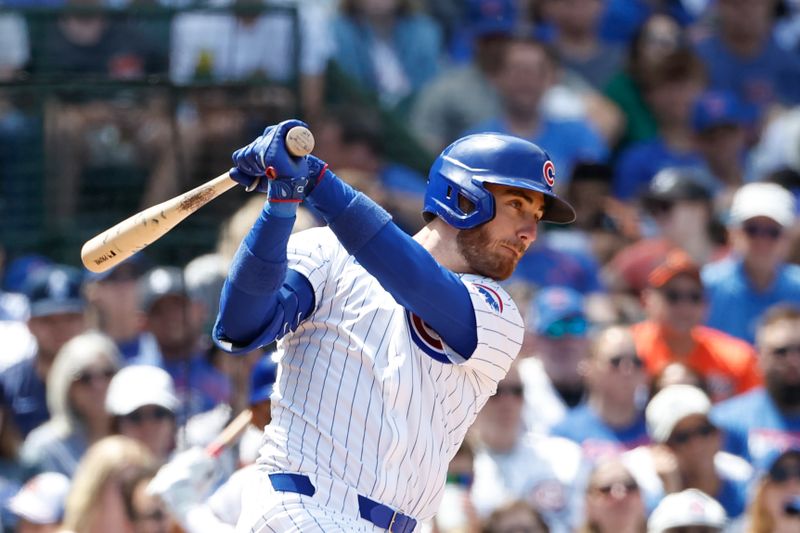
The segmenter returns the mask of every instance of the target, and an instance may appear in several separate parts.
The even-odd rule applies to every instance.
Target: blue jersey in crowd
[[[640,413],[634,423],[624,428],[612,428],[587,404],[583,404],[569,411],[563,420],[553,427],[552,434],[567,438],[581,445],[586,456],[592,460],[611,455],[615,455],[634,448],[641,445],[648,444],[650,440],[647,434],[644,413]]]
[[[525,139],[545,148],[555,166],[557,175],[556,184],[561,187],[565,186],[576,163],[583,161],[590,162],[598,162],[605,161],[608,156],[608,149],[605,142],[601,136],[585,122],[576,120],[556,120],[543,117],[540,122],[539,128],[536,134]],[[483,122],[466,133],[501,133],[514,135],[509,130],[504,120],[500,118],[496,118]]]
[[[784,416],[763,387],[722,402],[712,408],[711,420],[726,433],[726,449],[732,453],[742,456],[756,466],[764,463],[766,458],[775,450],[782,450],[791,444],[800,445],[800,414],[792,416]]]
[[[621,153],[616,168],[613,184],[613,192],[616,197],[623,200],[627,200],[639,197],[643,192],[647,190],[650,182],[657,172],[666,167],[678,167],[705,168],[702,158],[695,152],[681,153],[676,152],[667,146],[661,137],[650,140],[642,141],[634,144]]]
[[[706,266],[702,271],[702,277],[707,295],[708,306],[707,325],[753,343],[758,321],[767,308],[780,302],[800,305],[800,266],[786,264],[777,268],[776,277],[771,287],[762,292],[756,291],[745,273],[742,260],[729,258]]]
[[[23,438],[32,430],[49,419],[49,411],[47,406],[45,385],[36,372],[35,365],[36,357],[28,357],[0,372],[0,394],[2,398],[2,403],[9,408],[12,417]]]

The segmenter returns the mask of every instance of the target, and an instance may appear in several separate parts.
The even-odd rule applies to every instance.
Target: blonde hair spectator
[[[63,527],[75,533],[105,533],[113,531],[119,533],[127,533],[132,531],[132,526],[127,516],[121,487],[125,484],[126,480],[137,476],[139,471],[156,469],[155,457],[143,445],[132,439],[118,435],[104,438],[90,448],[77,468],[71,489],[67,497]]]

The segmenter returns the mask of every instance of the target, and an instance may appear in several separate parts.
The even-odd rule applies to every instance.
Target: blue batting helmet
[[[493,133],[469,135],[456,141],[446,148],[436,160],[430,169],[423,210],[423,215],[428,222],[437,215],[450,225],[458,229],[470,229],[493,219],[495,212],[494,196],[485,188],[485,182],[526,189],[542,193],[545,197],[545,211],[542,220],[561,224],[575,221],[575,212],[571,205],[557,196],[552,190],[555,180],[555,168],[547,153],[534,144],[514,136]]]

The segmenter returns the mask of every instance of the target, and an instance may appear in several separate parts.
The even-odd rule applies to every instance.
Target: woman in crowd
[[[579,533],[645,533],[646,521],[645,509],[638,485],[626,467],[618,459],[607,459],[597,464],[590,477],[586,492],[585,507],[585,522]]]
[[[782,452],[773,455],[766,461],[765,468],[766,473],[762,476],[755,489],[748,511],[749,526],[746,533],[794,533],[800,530],[800,446],[796,445]]]
[[[143,471],[151,472],[157,467],[153,455],[141,444],[127,437],[117,435],[104,438],[90,447],[76,470],[72,486],[67,498],[63,527],[73,533],[134,533],[135,529],[126,509],[123,487]]]
[[[94,442],[110,434],[111,420],[104,407],[106,395],[110,381],[121,365],[121,358],[115,343],[104,334],[94,331],[89,331],[71,339],[59,351],[48,375],[47,388],[47,402],[51,416],[50,420],[35,430],[27,437],[21,452],[24,462],[39,471],[53,471],[72,476],[78,463],[88,447]]]

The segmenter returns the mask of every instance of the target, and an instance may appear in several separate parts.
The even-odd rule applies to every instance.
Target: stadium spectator
[[[468,0],[465,4],[464,31],[474,43],[474,52],[469,62],[448,67],[422,89],[411,110],[409,121],[414,134],[433,153],[439,152],[462,133],[500,113],[500,101],[494,82],[502,61],[504,50],[512,35],[517,19],[517,9],[515,0]],[[457,93],[458,99],[452,96]]]
[[[706,384],[700,375],[683,363],[679,362],[673,362],[668,364],[659,372],[653,376],[651,380],[650,393],[651,398],[661,390],[672,385],[689,385],[697,388],[708,394]]]
[[[471,492],[474,480],[474,459],[475,453],[471,444],[472,436],[468,435],[464,440],[454,456],[448,464],[447,477],[443,495],[437,512],[433,520],[435,533],[480,533],[482,522],[472,501]]]
[[[762,464],[763,472],[754,489],[754,493],[748,511],[749,524],[746,533],[789,533],[797,531],[800,516],[798,505],[798,496],[800,496],[800,446],[794,445],[782,451],[773,450],[768,456],[764,457]]]
[[[549,533],[554,530],[549,528],[539,512],[529,503],[523,500],[519,500],[509,503],[497,509],[490,515],[486,521],[486,526],[483,528],[482,533],[518,533],[522,531],[529,533]]]
[[[716,500],[699,490],[695,489],[688,489],[674,494],[670,494],[664,498],[648,519],[648,533],[676,533],[684,531],[693,531],[707,533],[722,533],[730,525],[727,519],[725,511]]]
[[[650,183],[641,203],[645,218],[639,225],[643,235],[618,252],[604,270],[604,275],[611,288],[617,292],[632,294],[638,302],[641,292],[648,287],[648,276],[670,251],[677,248],[684,249],[699,265],[724,256],[727,251],[719,235],[720,227],[715,218],[712,202],[712,193],[704,174],[687,169],[669,167],[659,171]]]
[[[85,302],[81,292],[82,276],[76,269],[60,265],[35,270],[25,282],[24,291],[30,303],[30,315],[28,327],[37,344],[36,353],[31,357],[25,358],[0,372],[0,390],[3,396],[2,403],[9,408],[13,421],[24,438],[36,427],[49,418],[46,396],[46,384],[49,372],[57,353],[68,340],[85,330],[86,322],[84,314]]]
[[[339,16],[333,20],[332,29],[335,46],[333,57],[338,66],[362,88],[376,95],[384,106],[405,111],[422,87],[436,77],[440,69],[444,53],[442,31],[429,16],[414,8],[414,3],[408,0],[346,0],[341,4]]]
[[[796,222],[795,200],[792,194],[778,185],[770,183],[750,183],[738,189],[733,198],[728,223],[728,229],[733,253],[730,257],[708,265],[701,271],[709,305],[707,325],[752,343],[759,318],[768,307],[779,302],[800,303],[800,266],[785,263],[790,245],[789,231]]]
[[[800,311],[793,306],[777,305],[766,312],[757,332],[757,346],[759,353],[759,361],[764,377],[764,386],[719,404],[713,408],[711,417],[715,424],[725,432],[727,437],[726,448],[758,465],[773,451],[800,443]]]
[[[663,13],[676,20],[682,25],[686,25],[692,22],[693,16],[699,14],[694,10],[690,9],[691,5],[697,6],[698,2],[693,2],[665,0],[608,0],[604,13],[601,28],[601,35],[609,41],[627,43],[635,34],[636,30],[650,18],[656,14]]]
[[[207,310],[188,293],[181,270],[176,267],[156,267],[144,274],[138,281],[139,300],[145,315],[145,330],[147,334],[140,345],[142,349],[138,357],[131,361],[137,364],[147,364],[164,368],[173,379],[181,405],[176,411],[179,423],[183,423],[190,416],[211,409],[219,403],[228,401],[230,394],[230,381],[208,358],[208,351],[202,342],[204,338],[202,330],[205,323]]]
[[[702,62],[688,49],[679,49],[662,58],[645,72],[641,81],[644,100],[652,111],[657,125],[657,135],[650,139],[633,143],[622,152],[617,163],[614,184],[614,193],[617,198],[628,201],[638,198],[647,188],[651,180],[661,169],[672,166],[702,168],[703,163],[697,150],[691,120],[692,106],[704,87],[705,77]]]
[[[637,324],[632,329],[638,352],[645,362],[649,374],[654,377],[672,362],[682,362],[702,378],[713,401],[717,402],[745,392],[761,384],[761,378],[755,351],[748,343],[702,324],[706,306],[699,266],[682,250],[673,250],[666,257],[648,276],[648,287],[642,295],[648,320]]]
[[[512,366],[505,378],[499,382],[496,394],[489,398],[473,426],[477,443],[474,464],[475,478],[472,490],[473,503],[481,516],[487,516],[494,510],[514,499],[525,499],[538,511],[552,532],[570,532],[580,523],[580,502],[587,472],[580,448],[566,439],[541,434],[525,433],[522,418],[524,399],[524,388],[516,366]]]
[[[623,326],[609,326],[597,333],[593,341],[589,359],[581,367],[588,393],[587,402],[572,409],[552,431],[554,435],[563,436],[581,445],[587,457],[593,460],[623,452],[649,442],[641,398],[646,392],[646,375],[644,371],[644,363],[636,351],[633,337],[629,327]]]
[[[580,293],[566,287],[545,287],[536,293],[526,314],[526,335],[518,366],[520,375],[525,387],[523,418],[528,430],[539,433],[548,433],[552,427],[563,419],[567,412],[585,400],[585,385],[579,367],[589,357],[590,343],[588,337],[590,325],[585,310],[584,299]]]
[[[47,381],[47,401],[51,417],[49,421],[32,431],[25,440],[21,451],[22,459],[35,470],[58,472],[71,477],[81,458],[90,445],[111,433],[111,419],[105,409],[106,394],[111,380],[122,364],[120,353],[110,338],[96,331],[90,331],[76,336],[65,344],[57,354]]]
[[[637,31],[628,50],[628,55],[625,67],[612,78],[604,90],[605,95],[618,106],[625,118],[625,129],[619,138],[619,146],[624,147],[634,142],[650,140],[658,134],[658,124],[644,96],[644,86],[650,71],[662,62],[663,58],[678,50],[682,45],[684,38],[682,29],[675,19],[663,13],[655,13],[645,19]]]
[[[125,478],[120,487],[127,518],[133,526],[132,533],[169,533],[179,528],[166,511],[165,505],[157,496],[150,494],[147,490],[148,485],[156,473],[155,467],[139,469],[130,477]]]
[[[156,461],[147,449],[141,444],[127,437],[116,435],[104,438],[91,446],[78,466],[66,500],[63,528],[73,533],[133,532],[134,529],[126,511],[122,488],[129,479],[136,478],[141,471],[151,471],[155,467]]]
[[[618,44],[604,42],[599,35],[600,22],[605,6],[604,0],[546,0],[542,7],[545,19],[553,24],[555,32],[551,45],[562,67],[577,74],[597,90],[602,90],[622,65],[624,57],[624,48]]]
[[[609,458],[599,462],[592,471],[586,488],[584,522],[578,533],[645,533],[645,508],[638,485],[627,468],[616,458]]]
[[[17,520],[14,532],[19,533],[55,533],[59,530],[64,512],[65,502],[70,486],[70,479],[63,474],[52,472],[45,472],[30,479],[8,503],[8,508]]]
[[[497,73],[497,85],[502,104],[502,110],[500,114],[470,129],[468,133],[493,132],[515,135],[545,147],[555,166],[557,178],[554,186],[561,190],[565,189],[574,166],[580,161],[602,161],[606,159],[608,151],[605,141],[585,119],[568,119],[542,114],[542,98],[555,81],[557,66],[544,44],[531,39],[516,38],[506,46],[504,62]]]
[[[12,523],[13,519],[9,514],[6,506],[7,502],[19,489],[25,480],[32,475],[20,460],[19,455],[20,439],[15,427],[10,421],[8,410],[5,406],[0,405],[0,524]]]
[[[113,417],[112,428],[114,432],[142,443],[159,463],[163,463],[176,446],[176,417],[179,404],[172,379],[165,371],[157,367],[145,365],[131,365],[120,370],[111,381],[107,392],[105,406],[108,413]]]
[[[716,26],[713,32],[697,44],[697,52],[708,68],[711,88],[731,91],[744,100],[753,104],[762,111],[766,111],[772,104],[800,104],[800,61],[794,54],[780,48],[773,37],[774,0],[718,0],[715,4]]]
[[[753,473],[752,468],[745,460],[722,451],[722,434],[708,418],[712,406],[708,396],[701,390],[689,385],[673,385],[663,389],[652,398],[646,409],[648,433],[654,444],[648,447],[640,447],[624,454],[623,460],[636,479],[650,508],[662,500],[665,495],[693,488],[713,496],[723,507],[728,517],[734,519],[740,517],[745,511],[748,487]]]
[[[84,291],[90,308],[89,313],[90,321],[95,328],[111,337],[117,345],[121,354],[126,361],[132,359],[138,355],[141,349],[143,323],[144,319],[139,303],[139,295],[137,289],[137,280],[144,273],[145,260],[138,254],[103,273],[88,275]]]

